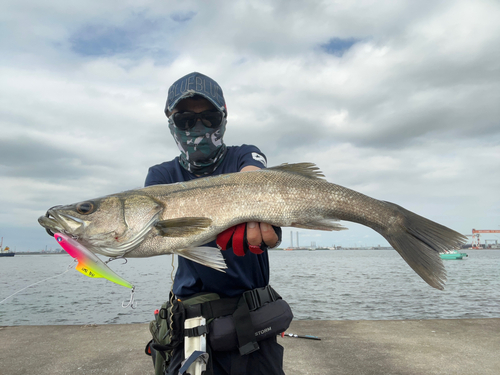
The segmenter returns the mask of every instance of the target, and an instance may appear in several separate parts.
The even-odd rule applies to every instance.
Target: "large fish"
[[[382,235],[424,281],[438,289],[443,289],[447,277],[439,252],[460,246],[467,239],[463,235],[392,203],[374,199],[344,187],[327,182],[313,163],[298,163],[278,166],[256,171],[227,174],[168,185],[158,185],[123,192],[64,206],[57,206],[48,210],[45,216],[39,217],[39,222],[52,235],[56,232],[67,233],[92,252],[113,257],[146,257],[174,253],[218,270],[223,270],[225,263],[218,249],[200,246],[215,239],[217,234],[234,225],[250,221],[265,222],[278,226],[330,231],[344,229],[336,220],[351,221],[370,227]]]

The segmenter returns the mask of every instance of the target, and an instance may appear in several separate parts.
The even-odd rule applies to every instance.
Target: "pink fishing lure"
[[[123,286],[134,289],[134,286],[111,270],[103,261],[76,240],[66,234],[56,233],[54,236],[59,244],[69,255],[78,260],[77,270],[89,277],[96,278],[104,278]]]

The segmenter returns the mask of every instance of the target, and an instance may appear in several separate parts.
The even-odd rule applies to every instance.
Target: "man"
[[[235,146],[226,146],[223,141],[227,120],[227,110],[222,90],[214,80],[195,71],[179,79],[169,89],[165,112],[168,118],[169,128],[181,152],[174,160],[150,167],[144,186],[173,183],[227,173],[252,171],[266,167],[266,158],[257,147],[249,145]],[[180,257],[172,291],[177,299],[183,300],[199,293],[216,293],[223,297],[237,297],[250,290],[267,286],[269,282],[269,262],[267,248],[277,246],[280,240],[281,230],[265,223],[251,222],[225,232],[218,237],[217,244],[223,249],[230,245],[223,253],[227,266],[226,272],[222,273]],[[274,337],[258,342],[260,349],[244,355],[236,348],[230,351],[211,351],[208,370],[216,374],[283,374],[282,368],[283,350]],[[177,374],[183,357],[183,347],[175,349],[167,373]],[[207,246],[216,246],[215,241]]]

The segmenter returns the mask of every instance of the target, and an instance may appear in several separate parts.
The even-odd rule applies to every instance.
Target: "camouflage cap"
[[[188,74],[173,83],[169,89],[165,110],[165,114],[170,113],[181,100],[191,97],[195,95],[200,95],[208,100],[219,110],[227,116],[227,111],[222,89],[214,80],[209,77],[197,72]]]

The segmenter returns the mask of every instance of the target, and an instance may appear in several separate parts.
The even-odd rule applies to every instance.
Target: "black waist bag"
[[[280,299],[266,304],[256,310],[249,312],[254,329],[256,342],[275,336],[280,333],[285,331],[289,326],[293,318],[293,314],[290,307],[286,301]],[[232,314],[214,319],[209,325],[209,331],[208,338],[212,349],[216,351],[225,351],[232,350],[238,347],[238,340],[234,320]]]

